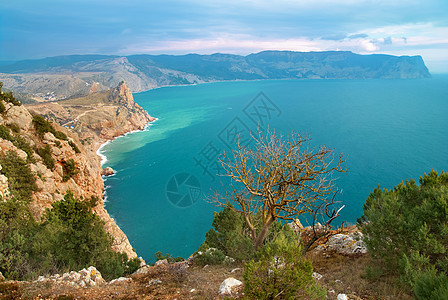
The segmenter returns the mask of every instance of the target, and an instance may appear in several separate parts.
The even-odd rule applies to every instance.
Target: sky
[[[190,53],[209,54],[220,52],[245,55],[265,50],[315,51],[344,50],[362,54],[382,53],[396,55],[421,55],[432,73],[448,73],[448,0],[228,0],[194,0],[190,1],[170,0],[38,0],[0,0],[0,61],[41,58],[51,56],[75,54],[107,54],[120,55],[143,54],[186,54]]]

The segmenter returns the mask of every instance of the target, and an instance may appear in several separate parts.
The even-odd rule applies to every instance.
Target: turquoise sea
[[[162,88],[134,94],[135,100],[153,116],[158,118],[146,131],[129,134],[104,146],[101,151],[107,158],[105,165],[117,170],[117,175],[105,179],[107,200],[106,208],[126,234],[140,256],[149,261],[154,261],[154,253],[160,251],[177,256],[187,257],[197,249],[211,225],[213,213],[217,208],[204,200],[211,190],[219,188],[221,177],[216,176],[216,154],[232,146],[232,136],[237,131],[243,132],[268,127],[284,134],[295,131],[311,135],[313,145],[325,145],[346,156],[350,171],[340,175],[337,184],[344,192],[338,198],[346,205],[340,219],[353,224],[362,213],[362,206],[369,193],[379,184],[383,187],[390,188],[411,177],[416,178],[432,169],[448,171],[448,75],[436,75],[432,79],[412,80],[274,80],[229,82]]]

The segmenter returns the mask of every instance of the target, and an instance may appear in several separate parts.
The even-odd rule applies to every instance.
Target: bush
[[[167,263],[172,263],[184,261],[185,259],[181,257],[174,257],[168,253],[164,255],[163,254],[161,251],[159,251],[154,254],[154,255],[157,261],[166,259],[169,262]]]
[[[211,248],[207,246],[207,244],[203,243],[199,248],[197,252],[195,252],[195,258],[194,263],[201,266],[208,265],[216,265],[223,264],[226,258],[226,255],[220,250],[215,248]]]
[[[54,132],[52,132],[57,139],[62,140],[68,140],[68,138],[66,134],[62,132],[54,130]]]
[[[240,261],[247,260],[253,257],[254,252],[254,248],[250,238],[248,237],[249,233],[245,222],[240,214],[232,209],[230,205],[219,212],[215,212],[212,226],[214,227],[206,233],[205,245],[209,248],[215,248],[220,250],[226,255]]]
[[[250,262],[246,263],[243,275],[244,285],[244,292],[249,299],[296,299],[300,298],[315,299],[326,299],[326,294],[325,289],[318,285],[312,276],[313,270],[311,262],[305,259],[303,255],[296,236],[286,230],[279,233],[278,236],[262,248],[257,255],[259,257],[258,261],[251,260]]]
[[[435,271],[428,271],[417,277],[414,289],[414,292],[418,300],[443,300],[448,299],[448,277],[444,274],[437,275]]]
[[[71,141],[68,141],[69,144],[75,152],[76,153],[81,153],[81,152],[77,146],[74,142],[70,140]]]
[[[52,122],[50,122],[40,115],[34,115],[32,121],[35,129],[38,135],[42,138],[45,133],[48,132],[55,133],[55,130],[51,123]]]
[[[10,194],[14,197],[19,201],[23,201],[30,202],[33,191],[36,191],[37,189],[35,182],[35,178],[29,166],[26,161],[22,160],[13,150],[9,150],[4,156],[0,157],[0,165],[2,165],[1,173],[8,177],[9,186]]]
[[[9,128],[3,125],[0,125],[0,138],[4,139],[5,140],[12,141],[12,136],[11,136]]]
[[[31,162],[34,162],[33,155],[33,151],[31,146],[26,139],[19,134],[17,132],[13,137],[11,134],[9,128],[3,125],[0,125],[0,138],[10,141],[14,144],[13,145],[27,153],[27,160]]]
[[[397,186],[392,190],[377,188],[370,194],[364,206],[364,215],[358,220],[358,224],[365,236],[365,241],[370,254],[374,260],[382,260],[386,272],[398,273],[404,283],[412,287],[415,283],[418,276],[434,267],[436,272],[447,275],[448,269],[448,174],[444,173],[439,174],[434,170],[420,178],[418,186],[412,179]]]
[[[37,153],[43,160],[44,165],[49,169],[54,169],[55,165],[55,162],[52,156],[52,151],[50,146],[48,145],[46,145],[42,148],[37,148],[36,151]]]
[[[2,101],[8,102],[16,106],[20,106],[22,104],[20,101],[16,100],[11,91],[10,92],[6,92],[2,91],[3,84],[4,83],[0,82],[0,100],[4,100]],[[2,110],[0,106],[0,112],[1,112],[4,112],[5,108],[2,103],[3,109],[3,111]]]
[[[53,267],[56,266],[62,271],[67,270],[78,270],[92,265],[96,266],[106,280],[110,280],[135,271],[136,265],[136,259],[129,261],[127,255],[123,253],[116,253],[111,250],[112,242],[112,238],[104,229],[104,222],[96,215],[91,212],[90,202],[82,202],[75,198],[72,193],[67,193],[62,201],[52,203],[52,209],[46,211],[43,217],[44,221],[41,225],[34,239],[33,253],[35,258],[40,258],[41,261],[45,261],[45,265]],[[47,267],[40,271],[49,272],[51,268]]]
[[[64,174],[62,179],[64,183],[65,182],[67,181],[78,173],[77,169],[76,171],[76,166],[74,161],[73,159],[69,159],[63,163],[63,170]]]

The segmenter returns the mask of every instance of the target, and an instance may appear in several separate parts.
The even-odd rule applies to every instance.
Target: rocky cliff
[[[332,79],[407,78],[426,78],[431,76],[421,56],[397,56],[376,54],[370,55],[361,55],[346,51],[306,52],[280,51],[266,51],[245,56],[226,54],[201,55],[193,54],[177,56],[173,55],[135,55],[123,57],[115,56],[101,56],[83,55],[63,56],[17,62],[8,66],[0,66],[0,81],[5,81],[5,87],[24,93],[39,94],[54,93],[54,97],[61,97],[85,92],[94,85],[99,89],[115,86],[122,80],[129,82],[131,91],[136,92],[147,90],[155,87],[230,80],[289,79]],[[56,87],[48,83],[58,80]]]
[[[33,157],[30,161],[31,170],[35,174],[37,189],[32,196],[33,200],[30,205],[30,210],[36,220],[40,220],[45,209],[51,207],[52,202],[62,200],[66,191],[72,191],[76,197],[86,199],[94,196],[100,199],[93,211],[105,222],[105,228],[114,238],[114,250],[127,253],[129,258],[135,258],[136,254],[125,235],[116,224],[104,208],[103,197],[104,185],[101,175],[102,169],[99,158],[96,154],[96,150],[104,142],[129,131],[144,129],[146,124],[154,119],[134,101],[131,92],[123,81],[117,88],[105,92],[92,94],[89,99],[75,98],[66,103],[51,103],[26,107],[4,102],[5,110],[0,116],[0,124],[18,131],[20,136],[30,144],[33,149],[49,147],[51,156],[55,162],[54,168],[49,168],[42,157],[34,151],[28,153],[18,148],[9,140],[0,138],[0,154],[2,155],[11,150],[15,152],[23,159],[27,159],[30,153]],[[32,121],[33,114],[40,114],[53,120],[55,130],[66,135],[66,139],[55,138],[55,134],[48,132],[42,135],[38,135]],[[75,163],[76,173],[71,178],[64,178],[64,165],[71,160]],[[7,195],[8,178],[1,174],[0,179],[0,194]]]

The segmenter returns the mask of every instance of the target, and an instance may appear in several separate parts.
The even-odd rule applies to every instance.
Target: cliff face
[[[397,56],[376,54],[372,55],[361,55],[345,51],[309,52],[275,51],[265,51],[245,56],[226,54],[201,55],[193,54],[177,56],[173,55],[135,55],[123,57],[113,56],[95,56],[81,55],[46,58],[41,60],[22,61],[9,66],[0,67],[0,81],[5,81],[5,87],[24,93],[35,93],[40,84],[40,91],[53,92],[57,95],[73,95],[73,90],[83,82],[84,86],[77,91],[83,93],[91,85],[96,83],[98,88],[115,86],[122,80],[129,82],[131,91],[136,92],[147,90],[154,87],[231,80],[278,79],[351,79],[384,78],[426,78],[430,76],[421,56]],[[55,74],[60,74],[58,86],[66,86],[71,88],[60,91],[48,85],[52,80],[56,80]],[[39,79],[32,77],[38,73]]]
[[[6,110],[0,117],[0,125],[14,124],[20,128],[20,135],[33,147],[43,147],[49,145],[55,164],[54,169],[49,169],[38,154],[33,153],[34,161],[29,165],[36,178],[37,191],[33,193],[33,200],[29,207],[36,220],[40,220],[45,209],[51,207],[52,202],[62,200],[67,190],[71,190],[76,197],[88,199],[92,196],[97,196],[100,200],[94,211],[105,223],[105,228],[114,238],[113,250],[127,253],[130,258],[137,257],[126,236],[120,229],[104,208],[103,197],[104,185],[101,175],[102,169],[99,158],[96,154],[97,147],[106,141],[129,131],[143,129],[147,123],[153,120],[139,105],[134,102],[132,95],[124,82],[111,91],[96,94],[89,99],[71,99],[85,104],[76,104],[77,109],[71,110],[72,104],[63,104],[56,103],[37,105],[29,107],[21,106],[14,106],[8,103],[4,103]],[[35,132],[30,111],[34,114],[38,113],[57,121],[53,125],[57,131],[65,133],[68,137],[68,141],[57,139],[50,131],[39,137]],[[14,150],[20,157],[27,159],[27,154],[14,146],[11,142],[0,138],[0,155],[9,150]],[[64,182],[64,163],[72,159],[74,162],[78,173]],[[0,175],[0,193],[3,195],[7,194],[7,177]],[[79,150],[78,154],[70,143],[75,144]]]

